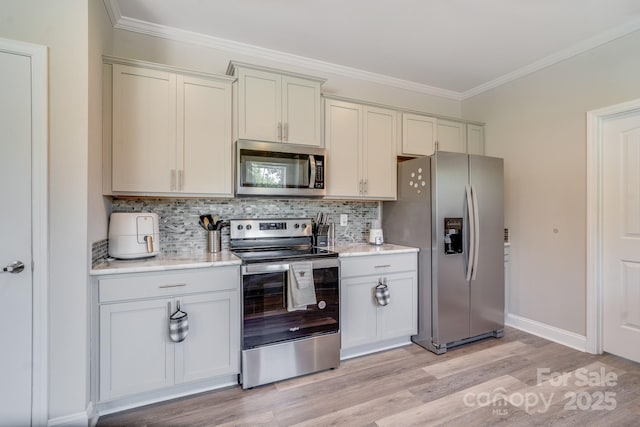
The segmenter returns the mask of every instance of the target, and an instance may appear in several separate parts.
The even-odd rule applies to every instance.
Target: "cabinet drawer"
[[[197,269],[134,274],[126,274],[99,279],[99,302],[101,303],[132,299],[162,297],[223,290],[237,290],[239,286],[239,266],[234,266]]]
[[[352,277],[356,276],[386,274],[393,272],[411,271],[417,269],[417,253],[404,253],[402,254],[381,255],[361,256],[345,258],[341,258],[341,277]]]

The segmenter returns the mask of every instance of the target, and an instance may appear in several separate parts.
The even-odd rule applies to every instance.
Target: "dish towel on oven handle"
[[[287,311],[306,310],[307,305],[313,305],[317,304],[314,281],[313,280],[313,263],[309,261],[307,262],[297,262],[289,264],[287,300]]]

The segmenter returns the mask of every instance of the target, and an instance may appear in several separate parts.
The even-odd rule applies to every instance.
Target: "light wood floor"
[[[596,356],[580,352],[507,327],[504,338],[485,340],[457,348],[439,356],[413,345],[345,361],[336,369],[243,391],[239,386],[100,417],[98,426],[307,426],[383,426],[434,425],[467,426],[488,425],[528,426],[533,425],[640,426],[640,365],[608,354]],[[538,368],[563,374],[563,376],[538,375]]]

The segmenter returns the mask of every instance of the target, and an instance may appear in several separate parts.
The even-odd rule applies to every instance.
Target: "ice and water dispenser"
[[[459,254],[463,252],[463,218],[444,218],[444,250],[445,254]]]

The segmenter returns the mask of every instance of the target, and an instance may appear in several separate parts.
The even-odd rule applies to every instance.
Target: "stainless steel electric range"
[[[244,389],[318,371],[338,367],[340,359],[339,293],[339,262],[337,253],[313,246],[312,223],[311,218],[293,219],[264,219],[230,220],[230,250],[242,260],[242,367],[241,382]],[[315,303],[296,305],[296,298],[304,292],[305,297],[311,297]]]

